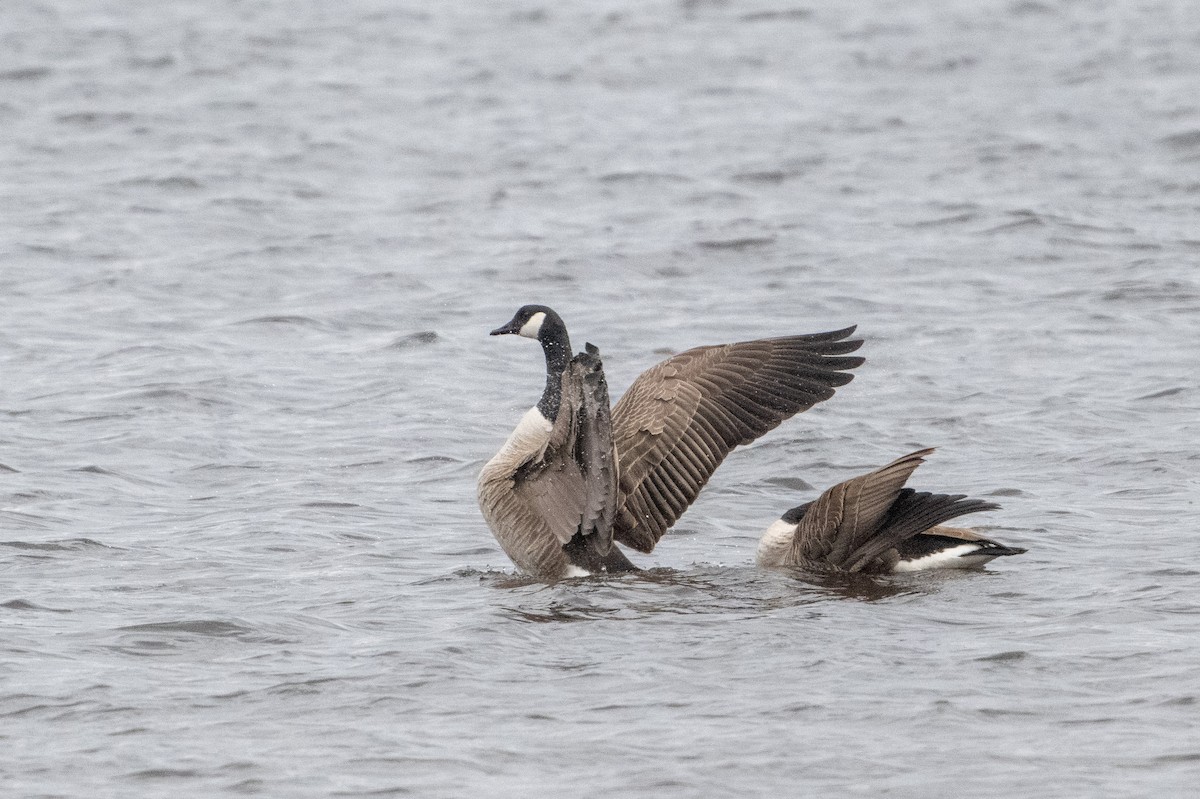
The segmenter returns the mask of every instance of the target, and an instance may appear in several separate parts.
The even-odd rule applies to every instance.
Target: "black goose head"
[[[529,304],[521,307],[510,321],[501,327],[491,331],[490,335],[514,334],[543,341],[547,338],[552,338],[559,333],[566,336],[566,328],[560,316],[549,307],[543,305]]]
[[[548,306],[532,304],[521,307],[506,325],[491,331],[490,335],[514,334],[539,341],[545,354],[547,370],[546,388],[538,406],[543,416],[552,421],[556,418],[561,400],[561,385],[562,375],[570,362],[571,348],[568,332],[560,316]]]

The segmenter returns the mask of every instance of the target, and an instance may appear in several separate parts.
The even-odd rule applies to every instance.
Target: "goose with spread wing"
[[[944,522],[971,513],[1000,508],[996,504],[960,495],[936,494],[904,487],[908,478],[934,449],[923,449],[904,456],[879,469],[837,484],[824,492],[814,501],[792,508],[768,528],[759,543],[756,560],[763,567],[795,567],[818,572],[890,573],[981,566],[997,557],[1025,553],[1025,549],[1006,546],[967,529],[943,526]]]
[[[642,373],[611,409],[599,351],[591,345],[574,356],[562,317],[544,305],[526,305],[491,335],[514,334],[539,341],[546,360],[546,383],[540,401],[526,413],[498,453],[486,464],[479,477],[478,498],[484,517],[506,554],[524,572],[551,579],[594,573],[636,569],[616,543],[647,553],[691,504],[721,462],[736,446],[750,443],[786,419],[832,397],[836,388],[849,382],[863,358],[849,355],[861,346],[861,340],[849,338],[854,329],[698,347],[673,356]]]

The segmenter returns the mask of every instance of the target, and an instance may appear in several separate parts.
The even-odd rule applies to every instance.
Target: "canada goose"
[[[980,566],[998,556],[1022,554],[1027,550],[1003,545],[965,529],[940,526],[942,522],[970,513],[1000,508],[996,504],[960,495],[933,494],[904,487],[907,479],[934,449],[923,449],[902,457],[873,472],[840,483],[823,492],[816,500],[791,509],[769,527],[760,541],[755,560],[763,567],[799,567],[810,571],[835,572],[893,573],[945,568],[968,568]]]
[[[492,335],[515,334],[541,342],[548,372],[544,392],[479,476],[478,497],[483,516],[507,555],[522,571],[552,579],[602,571],[628,571],[636,568],[612,541],[648,553],[693,500],[732,448],[753,441],[789,417],[833,396],[835,389],[853,379],[847,371],[864,363],[862,357],[844,357],[861,346],[861,340],[847,340],[854,329],[695,348],[671,357],[641,374],[611,411],[601,362],[595,346],[573,357],[567,329],[559,315],[544,305],[526,305]]]

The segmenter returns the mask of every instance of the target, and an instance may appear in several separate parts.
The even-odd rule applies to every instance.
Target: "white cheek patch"
[[[537,312],[522,326],[518,334],[523,337],[537,339],[543,322],[546,316],[544,312]]]

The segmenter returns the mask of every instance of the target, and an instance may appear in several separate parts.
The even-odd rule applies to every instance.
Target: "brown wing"
[[[612,444],[610,410],[606,383],[597,350],[588,344],[588,351],[574,357],[563,375],[560,408],[542,457],[530,461],[515,473],[513,491],[529,509],[531,516],[541,519],[561,544],[567,544],[576,533],[596,537],[591,544],[601,555],[611,549],[612,520],[616,507],[616,463]]]
[[[916,492],[906,487],[893,505],[877,533],[849,555],[845,563],[844,571],[890,571],[898,558],[895,547],[907,540],[919,535],[946,521],[970,513],[999,508],[995,503],[969,498],[964,495],[933,494],[928,492]]]
[[[597,348],[589,343],[585,345],[585,352],[575,356],[568,373],[578,373],[581,386],[576,439],[576,460],[580,465],[584,482],[584,505],[580,533],[585,536],[594,536],[594,549],[601,554],[608,552],[611,547],[613,536],[613,521],[617,505],[618,466],[613,441],[610,403],[606,380]]]
[[[875,471],[840,483],[826,490],[812,503],[799,523],[793,543],[794,562],[807,566],[818,566],[837,569],[849,569],[851,556],[873,538],[883,525],[906,482],[913,472],[933,450],[924,449],[902,457]]]
[[[612,411],[614,442],[619,462],[619,506],[614,523],[614,539],[647,553],[692,502],[728,453],[738,445],[750,443],[789,417],[833,396],[835,389],[854,377],[845,371],[863,364],[862,357],[843,357],[861,347],[861,340],[847,340],[855,327],[838,331],[695,348],[663,361],[640,375]]]

